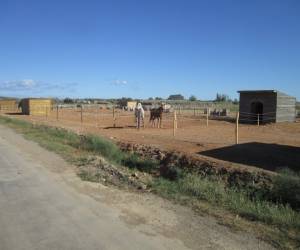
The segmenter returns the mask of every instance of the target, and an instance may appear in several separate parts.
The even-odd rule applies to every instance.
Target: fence
[[[98,106],[94,105],[68,106],[57,106],[49,107],[42,106],[34,108],[39,110],[39,115],[22,116],[34,123],[43,123],[56,125],[60,123],[67,127],[79,127],[82,132],[84,128],[104,129],[113,128],[136,128],[136,121],[134,112],[114,108],[116,107],[106,108],[100,105]],[[188,129],[191,123],[208,127],[210,126],[210,121],[214,120],[218,120],[230,122],[229,124],[235,124],[235,128],[233,136],[237,145],[239,142],[239,123],[254,123],[260,126],[263,122],[274,121],[275,114],[271,113],[257,114],[241,112],[235,112],[225,116],[208,108],[197,109],[195,108],[187,110],[174,110],[171,112],[163,113],[162,128],[172,130],[173,137],[178,136],[177,129]],[[2,113],[22,113],[17,107],[7,107],[1,106],[0,111]],[[146,110],[142,128],[153,128],[147,121],[150,117],[150,112]]]

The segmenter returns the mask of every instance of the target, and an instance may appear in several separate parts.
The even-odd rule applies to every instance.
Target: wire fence
[[[66,120],[82,122],[99,122],[106,119],[115,121],[116,122],[121,119],[132,118],[132,122],[135,122],[134,112],[115,108],[103,108],[102,106],[92,105],[60,105],[52,106],[42,105],[33,107],[26,114],[33,116],[37,116],[47,118],[52,118],[54,117],[58,120]],[[193,108],[189,109],[173,109],[169,112],[162,113],[164,122],[173,121],[174,117],[174,111],[176,111],[176,117],[178,121],[182,120],[198,121],[205,119],[213,120],[234,121],[236,112],[232,113],[225,109],[213,110],[206,108]],[[259,114],[243,112],[240,112],[239,121],[247,123],[258,123],[271,122],[276,120],[276,112],[270,112]],[[14,106],[0,106],[0,113],[22,113],[21,109]],[[150,119],[150,111],[145,111],[145,120]],[[96,127],[100,127],[98,123]]]
[[[30,110],[22,110],[16,106],[0,106],[0,113],[9,115],[10,114],[17,116],[19,114],[27,113],[29,115],[19,116],[22,119],[27,119],[34,123],[61,125],[83,129],[97,129],[120,128],[140,128],[140,123],[138,126],[134,111],[129,111],[113,107],[109,108],[95,105],[91,106],[87,105],[56,105],[54,106],[44,105],[30,107]],[[227,109],[211,110],[208,108],[204,108],[198,109],[195,108],[187,110],[179,110],[173,109],[162,114],[162,129],[172,129],[175,137],[177,129],[185,129],[195,125],[197,126],[201,124],[208,127],[212,120],[227,121],[222,126],[235,124],[235,130],[234,135],[236,139],[236,143],[238,143],[238,129],[239,123],[254,123],[258,125],[276,120],[276,112],[268,112],[259,114],[244,112],[234,112],[230,113]],[[152,128],[157,127],[158,123],[154,124],[149,123],[150,117],[150,110],[145,111],[145,116],[142,123],[142,128]]]

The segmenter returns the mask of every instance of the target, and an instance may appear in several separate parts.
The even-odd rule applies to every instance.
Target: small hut
[[[4,110],[5,111],[16,111],[17,109],[17,100],[15,99],[1,99],[0,102],[0,111]]]
[[[22,114],[29,115],[46,115],[53,107],[53,99],[41,98],[25,98],[20,101],[19,108],[20,106],[22,110]]]
[[[247,122],[253,122],[258,120],[263,123],[274,122],[294,122],[296,118],[296,98],[276,90],[247,90],[245,91],[238,91],[240,94],[240,101],[239,108],[241,121]]]

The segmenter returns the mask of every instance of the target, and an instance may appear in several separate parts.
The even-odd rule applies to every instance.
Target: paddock
[[[229,116],[224,117],[206,112],[206,109],[176,110],[176,124],[174,122],[174,112],[163,113],[162,128],[152,127],[149,123],[150,111],[145,111],[145,127],[137,130],[136,127],[134,112],[131,112],[118,109],[112,109],[100,108],[95,105],[89,105],[78,107],[74,106],[55,107],[42,115],[23,115],[11,114],[10,116],[15,118],[27,120],[35,124],[44,124],[52,126],[70,129],[79,134],[86,134],[91,133],[100,135],[115,141],[149,145],[166,150],[174,150],[182,152],[198,154],[199,153],[232,146],[236,144],[236,112],[231,112]],[[299,119],[295,122],[287,122],[264,125],[260,125],[239,124],[238,131],[238,143],[242,145],[255,143],[259,143],[265,145],[283,145],[293,147],[300,147],[300,132]],[[174,134],[175,124],[176,129]]]

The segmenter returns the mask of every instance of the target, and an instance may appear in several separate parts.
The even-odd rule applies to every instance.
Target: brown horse
[[[155,122],[157,119],[157,127],[160,128],[162,127],[162,120],[163,108],[162,106],[158,108],[154,108],[150,110],[150,118],[149,122],[151,123],[152,127],[155,127]]]

